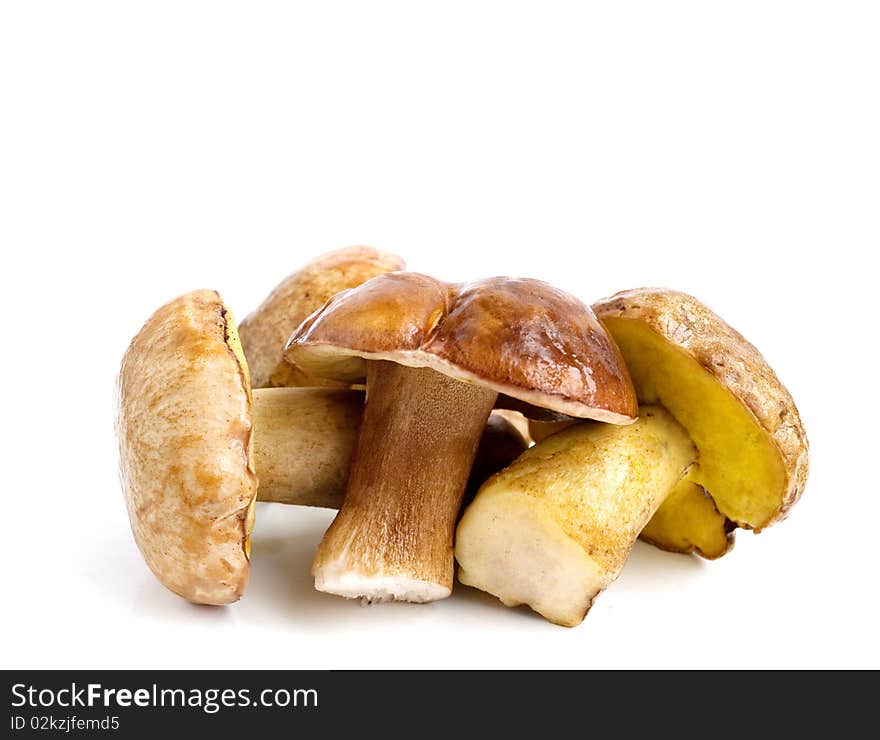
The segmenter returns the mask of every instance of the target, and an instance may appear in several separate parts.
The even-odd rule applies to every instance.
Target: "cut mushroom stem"
[[[356,441],[363,408],[363,393],[358,391],[316,388],[264,388],[253,390],[253,430],[252,447],[255,469],[259,477],[258,500],[263,501],[333,508],[339,508],[343,499],[350,458]]]
[[[526,603],[554,623],[572,627],[581,622],[596,596],[617,577],[639,533],[681,481],[698,455],[686,431],[661,407],[644,406],[638,421],[630,426],[613,426],[589,422],[575,425],[552,436],[524,453],[515,463],[488,481],[465,513],[458,528],[456,551],[461,582],[495,594],[507,607]]]
[[[362,391],[323,388],[264,388],[253,390],[253,430],[252,447],[255,468],[259,476],[258,501],[339,509],[343,503],[350,462],[360,428],[364,395]],[[528,442],[516,425],[520,420],[511,421],[501,413],[493,412],[482,432],[477,455],[468,480],[468,488],[475,492],[485,480],[514,461],[528,446]]]
[[[413,368],[386,361],[367,362],[367,403],[351,469],[344,504],[320,545],[313,568],[317,590],[368,601],[399,600],[424,603],[450,595],[453,579],[453,538],[455,524],[479,440],[497,395],[494,390],[454,379],[428,368]]]

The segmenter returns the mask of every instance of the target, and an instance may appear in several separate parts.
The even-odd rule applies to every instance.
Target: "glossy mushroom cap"
[[[133,340],[124,357],[118,381],[117,427],[123,491],[135,540],[151,570],[167,588],[192,602],[223,605],[238,600],[247,584],[249,569],[249,542],[257,484],[251,455],[252,406],[248,374],[231,315],[216,292],[204,290],[187,294],[168,303],[151,316]]]
[[[358,287],[338,294],[300,325],[288,342],[285,357],[304,373],[360,383],[366,375],[365,360],[389,360],[405,366],[429,368],[464,382],[481,385],[540,409],[547,409],[573,417],[592,418],[613,423],[628,423],[637,416],[637,402],[625,364],[616,346],[590,308],[572,296],[538,280],[498,277],[461,284],[449,284],[421,274],[398,272],[379,275]]]
[[[316,378],[305,376],[283,360],[283,349],[288,338],[301,322],[333,296],[341,291],[352,288],[379,274],[404,269],[405,263],[401,257],[367,246],[352,246],[326,253],[309,262],[278,284],[257,309],[246,317],[239,327],[242,344],[251,372],[253,388],[285,386],[310,386],[331,384]]]

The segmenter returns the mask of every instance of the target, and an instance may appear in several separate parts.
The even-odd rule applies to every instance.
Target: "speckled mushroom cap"
[[[710,493],[721,513],[738,525],[759,530],[785,517],[804,489],[808,473],[809,444],[795,401],[758,350],[705,304],[689,294],[662,288],[640,288],[620,292],[593,305],[593,309],[622,347],[643,403],[662,403],[690,433],[701,452],[694,478]],[[722,422],[721,409],[707,403],[675,404],[675,397],[686,385],[689,392],[706,396],[718,386],[737,409],[738,418],[724,418],[726,424],[740,423],[742,430],[736,444],[722,450],[705,437],[705,429]],[[738,466],[747,473],[737,475],[736,460],[754,461],[765,439],[777,454],[765,467],[773,467],[774,490],[753,490],[757,476],[744,465]],[[679,372],[690,371],[688,378],[667,372],[649,382],[643,377],[657,372],[660,354],[673,351]],[[633,333],[641,326],[648,332]]]
[[[151,570],[167,588],[192,602],[223,605],[238,600],[247,584],[249,569],[249,542],[257,485],[251,456],[252,406],[248,373],[231,315],[216,291],[200,290],[177,298],[155,312],[135,337],[124,356],[118,383],[117,431],[119,442],[122,487],[135,540]]]
[[[590,308],[572,296],[538,280],[498,277],[454,285],[417,273],[396,272],[378,276],[355,288],[338,294],[301,324],[288,341],[285,358],[306,373],[353,382],[364,380],[367,360],[390,360],[406,366],[427,367],[457,379],[486,386],[533,407],[581,418],[592,418],[613,423],[628,423],[637,416],[637,400],[620,352]]]

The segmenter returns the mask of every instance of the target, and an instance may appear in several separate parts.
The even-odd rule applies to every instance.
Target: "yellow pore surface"
[[[686,478],[678,483],[640,534],[641,538],[663,549],[686,553],[694,551],[708,559],[716,559],[727,553],[732,545],[732,537],[728,533],[728,523],[726,517],[719,512],[711,496],[699,485]]]
[[[771,439],[748,409],[709,372],[694,359],[638,321],[610,317],[605,322],[621,350],[628,365],[640,403],[662,405],[686,428],[699,452],[697,463],[688,476],[690,480],[703,486],[711,495],[721,513],[740,525],[759,529],[771,521],[780,508],[785,489],[786,479],[782,457]]]

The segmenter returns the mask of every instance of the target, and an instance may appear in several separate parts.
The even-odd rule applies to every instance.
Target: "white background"
[[[3,2],[0,18],[0,290],[3,314],[3,544],[2,667],[880,667],[876,538],[880,507],[875,401],[878,362],[875,291],[880,227],[880,19],[875,2],[493,3]],[[263,506],[258,513],[250,589],[230,608],[193,607],[156,583],[132,542],[117,478],[112,402],[114,378],[127,341],[160,303],[191,288],[216,287],[242,318],[280,278],[322,250],[364,242],[405,255],[411,268],[454,281],[501,273],[543,278],[588,300],[646,283],[681,288],[704,299],[762,349],[799,404],[812,444],[812,474],[804,497],[787,521],[759,536],[741,532],[735,552],[714,564],[637,545],[623,573],[577,629],[562,629],[461,586],[449,600],[428,606],[385,605],[366,608],[312,591],[308,566],[331,512]]]

